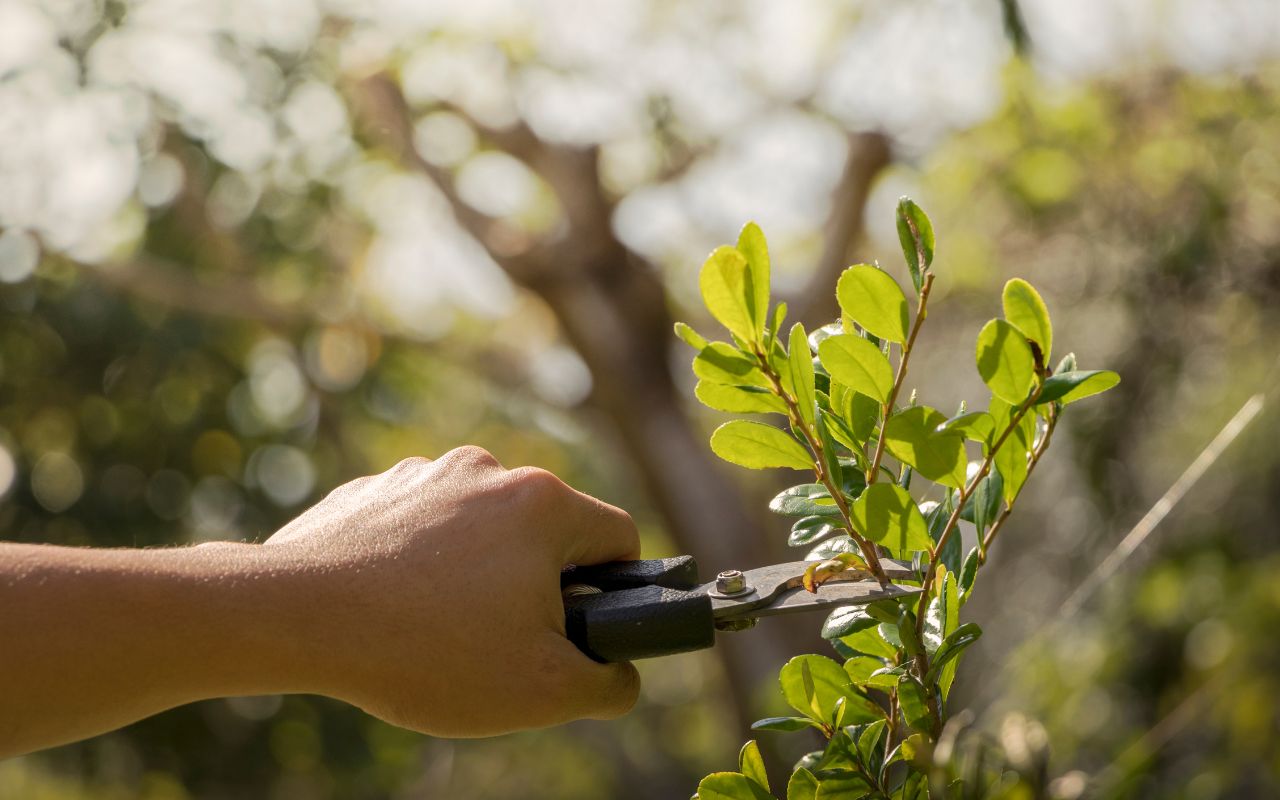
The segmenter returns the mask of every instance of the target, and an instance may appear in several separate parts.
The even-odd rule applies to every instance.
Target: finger
[[[522,467],[508,472],[508,478],[538,510],[537,526],[551,537],[563,564],[595,564],[618,560],[633,560],[640,556],[640,543],[637,528],[630,515],[623,510],[571,488],[552,473],[535,467]]]

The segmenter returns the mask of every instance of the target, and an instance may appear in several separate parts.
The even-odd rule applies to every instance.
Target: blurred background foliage
[[[934,406],[985,400],[969,345],[1008,276],[1025,276],[1046,296],[1062,346],[1125,377],[1119,389],[1070,413],[994,555],[993,573],[969,611],[988,633],[964,665],[955,700],[1015,754],[1047,733],[1058,794],[1106,797],[1262,797],[1280,794],[1280,592],[1276,581],[1280,482],[1276,396],[1280,314],[1280,15],[1267,0],[1052,4],[1051,0],[755,3],[413,3],[4,0],[0,12],[0,534],[15,541],[155,547],[222,538],[260,539],[343,480],[468,442],[486,446],[507,465],[538,464],[635,513],[650,553],[693,552],[708,572],[782,557],[786,526],[763,510],[774,486],[733,477],[704,446],[715,415],[695,408],[670,320],[701,322],[695,275],[704,253],[756,218],[771,238],[778,289],[810,328],[834,317],[833,277],[845,264],[877,258],[898,270],[892,203],[909,193],[931,214],[939,237],[937,301],[914,363],[915,382]],[[342,797],[563,798],[687,796],[705,771],[730,768],[749,719],[780,709],[772,676],[787,654],[821,647],[814,621],[774,622],[705,652],[645,664],[642,704],[627,719],[476,742],[436,741],[395,730],[338,703],[307,697],[226,699],[181,708],[91,741],[0,763],[0,797]],[[1058,619],[1060,606],[1243,403],[1262,392],[1268,405],[1142,547],[1080,612]],[[774,769],[799,755],[773,746]]]

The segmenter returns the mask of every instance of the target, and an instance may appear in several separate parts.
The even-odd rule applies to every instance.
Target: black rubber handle
[[[617,662],[668,655],[711,647],[714,643],[714,621],[710,596],[683,590],[698,586],[696,564],[690,556],[671,559],[621,562],[585,567],[573,567],[562,573],[562,587],[590,587],[599,591],[571,590],[565,600],[566,630],[569,639],[591,658],[601,662]]]

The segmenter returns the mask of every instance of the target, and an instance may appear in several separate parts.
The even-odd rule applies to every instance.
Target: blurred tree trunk
[[[413,146],[412,116],[394,79],[376,74],[349,89],[351,103],[364,136],[393,154],[403,167],[428,175],[449,200],[457,219],[514,281],[539,296],[555,314],[564,335],[589,368],[594,384],[587,404],[607,417],[677,546],[698,558],[705,572],[762,564],[780,557],[781,543],[771,548],[759,514],[749,513],[742,494],[706,446],[703,434],[690,419],[671,372],[672,320],[658,270],[627,249],[612,230],[613,201],[604,193],[597,171],[597,149],[545,142],[522,124],[496,131],[477,125],[486,144],[518,157],[547,182],[560,202],[567,224],[550,239],[513,248],[511,230],[467,206],[457,194],[451,173],[422,159]],[[832,286],[851,244],[861,236],[862,209],[872,180],[889,161],[888,145],[881,135],[851,137],[851,153],[828,227],[828,247],[804,294],[794,299],[803,319],[828,321],[836,314]],[[799,644],[761,632],[749,637],[722,636],[719,647],[734,703],[732,723],[745,731],[754,689],[774,677],[777,668]]]

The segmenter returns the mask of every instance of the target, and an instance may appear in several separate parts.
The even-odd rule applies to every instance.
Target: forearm
[[[314,583],[258,545],[221,543],[161,550],[100,550],[0,543],[0,641],[5,655],[0,660],[0,758],[90,736],[184,703],[219,696],[322,690],[306,667],[317,662],[310,645]]]

